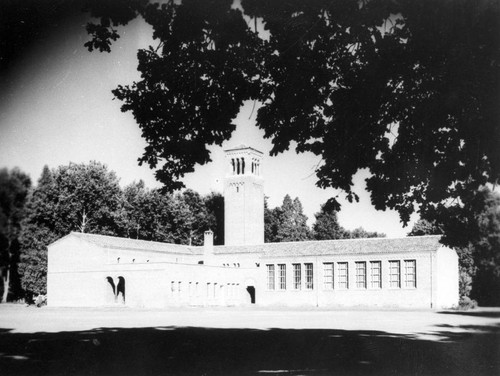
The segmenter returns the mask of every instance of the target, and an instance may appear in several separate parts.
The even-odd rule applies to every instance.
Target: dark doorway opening
[[[246,289],[250,296],[250,300],[251,304],[255,304],[256,298],[256,294],[255,287],[253,286],[247,286],[247,288]]]
[[[118,284],[116,290],[116,295],[118,299],[118,302],[125,304],[125,281],[124,277],[120,276],[119,278],[118,276]],[[121,293],[121,297],[120,295]]]
[[[116,301],[116,287],[112,277],[108,276],[106,279],[109,287],[107,289],[106,298],[106,302],[107,304],[111,304]],[[109,288],[110,286],[111,290]]]

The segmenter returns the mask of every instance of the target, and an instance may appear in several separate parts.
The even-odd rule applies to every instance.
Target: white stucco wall
[[[135,252],[130,250],[112,249],[101,247],[72,236],[68,236],[49,246],[48,291],[48,305],[53,306],[78,307],[89,307],[113,305],[123,305],[133,307],[160,307],[187,305],[198,305],[205,306],[250,304],[250,298],[244,283],[250,279],[255,280],[255,268],[214,266],[210,265],[201,265],[197,262],[202,256],[167,255],[163,257],[156,252]],[[120,278],[123,279],[125,295],[119,294],[115,297]],[[177,262],[182,258],[190,263]],[[113,281],[114,290],[109,280]]]
[[[431,308],[432,298],[431,263],[429,252],[417,253],[402,252],[393,254],[351,255],[343,255],[311,257],[279,258],[262,260],[259,276],[259,281],[261,281],[258,304],[274,306],[308,306],[331,307],[346,307]],[[277,265],[282,263],[286,264],[286,290],[268,290],[267,285],[267,264]],[[404,260],[415,260],[416,266],[416,287],[405,287],[404,278]],[[372,288],[370,284],[370,261],[380,261],[382,270],[382,288]],[[400,260],[400,287],[389,287],[389,262],[393,260]],[[348,262],[349,285],[348,289],[340,289],[338,283],[338,262]],[[356,261],[366,262],[366,288],[360,288],[356,286]],[[325,289],[324,283],[324,263],[334,263],[334,289]],[[294,290],[293,285],[293,271],[292,264],[299,262],[302,266],[302,285],[300,290]],[[313,263],[314,288],[310,290],[305,290],[305,263]]]
[[[436,285],[436,308],[440,309],[443,308],[450,308],[457,307],[459,302],[459,271],[458,256],[455,250],[442,246],[436,251],[436,268],[434,272]]]
[[[99,286],[102,282],[99,273],[97,273],[104,263],[104,255],[101,249],[96,246],[83,241],[75,237],[66,237],[48,246],[48,261],[47,284],[48,304],[51,306],[98,306],[102,304],[102,300],[100,296],[92,293],[92,291],[99,291]]]

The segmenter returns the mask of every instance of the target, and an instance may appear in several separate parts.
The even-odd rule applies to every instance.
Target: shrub
[[[473,309],[477,307],[477,303],[475,300],[471,299],[467,296],[462,296],[460,299],[458,309],[466,311],[466,310]]]

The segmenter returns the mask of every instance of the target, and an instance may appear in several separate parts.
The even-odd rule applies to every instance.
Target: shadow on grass
[[[494,309],[480,309],[476,310],[458,311],[443,311],[437,312],[440,314],[458,315],[469,316],[479,317],[494,318],[500,318],[500,309],[496,308]]]
[[[498,375],[500,370],[500,345],[498,327],[485,327],[481,333],[457,335],[455,326],[452,330],[435,332],[438,340],[426,340],[413,336],[373,331],[316,330],[272,329],[268,330],[197,328],[190,327],[120,328],[109,328],[78,332],[40,333],[12,333],[5,329],[0,329],[0,374],[6,375],[266,375],[438,375]]]

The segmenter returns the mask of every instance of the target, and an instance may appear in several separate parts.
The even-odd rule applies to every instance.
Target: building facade
[[[123,305],[135,307],[202,306],[238,306],[242,305],[281,306],[424,308],[449,308],[458,305],[458,257],[455,251],[441,245],[438,236],[411,237],[396,239],[379,238],[279,243],[263,243],[264,226],[263,213],[264,206],[263,181],[260,174],[262,154],[254,149],[242,146],[225,151],[229,167],[224,186],[225,206],[225,246],[213,246],[213,232],[206,231],[204,247],[187,246],[73,232],[48,246],[48,304],[52,306],[102,306]]]
[[[252,148],[242,145],[225,151],[226,159],[228,168],[224,181],[225,241],[224,245],[260,244],[264,244],[264,195],[263,180],[261,172],[262,153]]]

